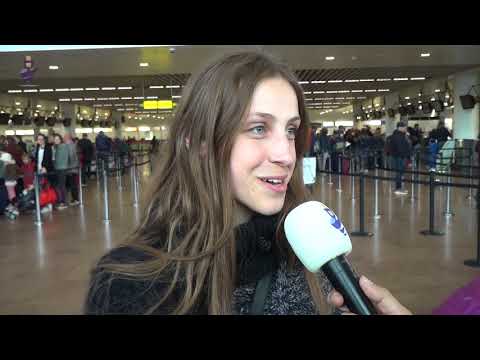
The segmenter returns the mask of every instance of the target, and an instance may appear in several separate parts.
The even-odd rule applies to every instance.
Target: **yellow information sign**
[[[143,102],[143,108],[146,110],[165,109],[171,109],[175,106],[172,100],[147,100]]]

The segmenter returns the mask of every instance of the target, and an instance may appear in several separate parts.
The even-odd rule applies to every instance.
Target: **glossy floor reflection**
[[[80,314],[87,287],[89,271],[96,260],[106,251],[122,241],[140,219],[139,207],[134,207],[129,173],[122,178],[123,190],[119,190],[119,184],[116,178],[109,179],[110,211],[110,224],[103,224],[103,198],[96,181],[91,179],[88,187],[84,189],[84,207],[75,207],[43,216],[44,223],[41,227],[34,225],[33,215],[25,215],[12,222],[0,216],[1,237],[0,244],[0,314]],[[417,314],[428,314],[453,291],[480,275],[480,269],[473,269],[463,265],[464,260],[474,257],[476,250],[476,218],[475,201],[466,199],[468,191],[464,189],[454,189],[452,193],[454,217],[447,218],[443,215],[445,189],[438,189],[436,205],[436,228],[445,232],[445,236],[423,236],[418,232],[428,228],[428,189],[422,186],[415,190],[416,197],[412,200],[411,195],[397,196],[393,194],[389,183],[379,183],[379,210],[382,215],[380,219],[374,219],[374,183],[368,180],[366,195],[366,229],[375,234],[371,237],[352,237],[353,251],[350,258],[356,269],[387,288],[404,304]],[[349,232],[358,230],[359,187],[356,183],[356,198],[352,200],[350,178],[342,178],[342,192],[336,191],[338,178],[332,177],[334,184],[328,185],[328,176],[320,176],[314,190],[314,197],[332,208],[342,220]],[[148,165],[141,170],[141,193],[150,179]]]

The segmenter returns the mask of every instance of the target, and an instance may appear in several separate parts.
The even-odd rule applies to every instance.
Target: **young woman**
[[[301,160],[305,151],[308,122],[302,90],[293,74],[285,66],[260,53],[242,53],[227,56],[211,64],[189,81],[177,110],[164,163],[155,176],[143,221],[126,242],[103,257],[94,269],[85,308],[86,314],[306,314],[329,313],[324,298],[331,288],[327,281],[305,270],[289,246],[283,231],[283,222],[287,213],[308,198],[303,181]],[[408,313],[386,290],[367,284],[363,278],[361,284],[375,303],[386,302],[391,308],[381,313]],[[269,274],[273,276],[262,301],[257,287]],[[344,301],[338,293],[330,292],[330,303],[340,308]]]

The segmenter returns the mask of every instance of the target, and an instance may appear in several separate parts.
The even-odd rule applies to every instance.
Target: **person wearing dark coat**
[[[411,149],[411,144],[406,135],[407,131],[407,126],[405,122],[400,122],[397,124],[397,128],[392,135],[389,142],[390,152],[393,159],[393,164],[396,171],[395,192],[396,195],[406,195],[407,191],[402,189],[402,178],[405,168],[406,160],[410,157]]]

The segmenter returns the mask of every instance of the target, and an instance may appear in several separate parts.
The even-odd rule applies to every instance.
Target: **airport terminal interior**
[[[432,315],[452,296],[480,278],[480,238],[477,200],[479,183],[480,45],[398,45],[394,46],[330,45],[241,45],[145,45],[79,46],[0,45],[0,185],[4,187],[0,221],[0,314],[67,315],[82,314],[92,268],[102,255],[123,241],[142,220],[147,190],[153,173],[157,171],[170,141],[170,129],[175,120],[175,111],[189,77],[211,61],[225,54],[248,50],[265,52],[285,61],[294,72],[302,89],[310,123],[309,136],[310,144],[303,163],[305,184],[314,198],[332,209],[350,234],[353,249],[348,258],[356,272],[387,288],[405,306],[415,314]],[[56,133],[77,152],[78,164],[63,175],[66,183],[63,193],[36,174],[27,175],[36,147],[38,134],[45,134],[45,141],[54,142]],[[404,128],[411,146],[400,188],[395,184],[396,170],[389,140],[398,128]],[[460,311],[479,314],[480,302],[477,298],[477,310],[463,306]]]

